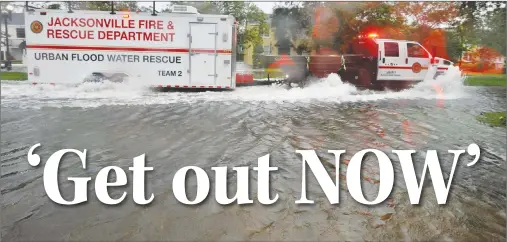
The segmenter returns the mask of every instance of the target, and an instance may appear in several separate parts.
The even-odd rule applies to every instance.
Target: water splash
[[[426,80],[416,85],[410,89],[398,92],[384,91],[358,90],[355,86],[343,82],[337,74],[332,74],[325,78],[317,80],[305,88],[294,88],[288,89],[281,86],[264,86],[242,87],[230,92],[170,93],[159,93],[151,91],[148,87],[142,85],[140,80],[133,80],[128,84],[106,83],[102,84],[94,83],[89,83],[71,86],[58,85],[54,86],[46,85],[29,86],[25,83],[13,82],[2,82],[1,88],[2,104],[11,106],[37,108],[45,106],[56,107],[96,107],[106,105],[139,105],[205,102],[215,101],[220,102],[232,101],[237,102],[311,102],[316,101],[341,103],[348,102],[375,101],[393,99],[455,99],[464,97],[466,94],[458,67],[453,67],[444,75],[440,76],[434,80]]]

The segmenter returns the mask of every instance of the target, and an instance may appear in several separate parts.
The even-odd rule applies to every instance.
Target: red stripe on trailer
[[[174,85],[175,88],[210,88],[218,88],[223,89],[221,88],[228,89],[232,87],[228,86],[185,86]],[[45,84],[47,84],[55,86],[57,84],[53,83],[47,83],[43,82],[39,83],[37,82],[33,82],[32,85]],[[164,86],[164,85],[156,85],[156,87],[161,88],[165,87]],[[165,85],[167,88],[171,88],[173,86],[169,85]]]
[[[379,69],[412,69],[412,66],[379,66]],[[420,69],[428,69],[428,67],[423,67]]]
[[[412,69],[412,67],[410,66],[379,66],[379,69]],[[436,69],[441,70],[448,70],[448,68],[446,67],[439,67]],[[428,67],[422,67],[422,69],[428,69]]]
[[[197,53],[215,53],[215,50],[213,49],[199,49],[177,48],[157,48],[135,47],[123,47],[101,46],[82,46],[60,45],[52,45],[36,44],[31,45],[27,45],[26,48],[37,49],[44,49],[67,50],[88,50],[101,51],[99,50],[106,51],[116,51],[139,52],[161,52],[184,53],[190,53],[188,52]],[[224,54],[231,54],[233,50],[227,49],[217,49],[216,53]]]
[[[175,86],[169,85],[165,85],[168,88],[172,87],[177,88],[219,88],[223,89],[221,88],[227,89],[232,87],[229,86],[206,86],[202,85],[198,86],[190,86],[184,85],[186,86],[173,85]],[[156,85],[158,87],[164,87],[164,85]]]

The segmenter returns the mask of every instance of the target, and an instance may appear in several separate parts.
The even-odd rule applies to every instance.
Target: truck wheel
[[[366,69],[362,68],[358,70],[358,84],[363,87],[368,88],[368,89],[373,87],[372,83],[373,79],[371,73]]]

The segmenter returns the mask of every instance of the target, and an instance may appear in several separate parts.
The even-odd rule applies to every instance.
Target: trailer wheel
[[[101,83],[105,80],[105,76],[102,73],[94,72],[89,76],[85,78],[84,82],[86,82]]]
[[[109,78],[111,82],[118,83],[122,83],[127,80],[126,79],[128,76],[126,74],[120,73],[116,73]]]
[[[372,83],[373,80],[372,75],[368,70],[364,68],[360,68],[358,71],[358,84],[363,87],[368,88],[372,88],[373,84]]]

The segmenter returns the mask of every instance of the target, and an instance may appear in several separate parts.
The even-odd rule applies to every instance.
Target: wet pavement
[[[505,214],[506,184],[505,178],[506,144],[505,128],[493,128],[478,122],[475,118],[480,112],[504,110],[506,103],[505,88],[485,87],[466,87],[451,77],[432,83],[423,83],[411,90],[399,92],[380,92],[358,91],[332,76],[307,88],[286,90],[280,87],[246,87],[230,92],[186,93],[156,93],[142,88],[108,84],[82,85],[78,87],[32,86],[17,82],[1,82],[1,130],[2,236],[5,241],[92,240],[130,240],[134,241],[179,240],[218,240],[291,241],[338,240],[357,241],[390,240],[489,241],[504,240],[506,232]],[[88,149],[87,170],[82,169],[76,157],[69,156],[62,161],[60,171],[61,190],[67,200],[73,197],[73,184],[65,179],[70,176],[95,176],[101,168],[112,165],[120,166],[127,171],[129,186],[109,189],[115,199],[124,191],[129,195],[121,205],[112,207],[101,205],[95,196],[93,182],[89,186],[89,203],[75,207],[65,207],[51,202],[44,192],[42,167],[32,168],[25,159],[29,148],[37,143],[43,144],[37,151],[45,162],[54,151],[67,148]],[[446,206],[437,204],[432,184],[427,175],[420,206],[410,205],[401,169],[391,149],[415,149],[414,161],[419,178],[424,164],[425,150],[434,149],[439,150],[444,177],[448,179],[452,158],[446,150],[465,149],[471,143],[477,143],[482,149],[481,160],[472,168],[466,166],[466,159],[458,163]],[[394,191],[385,203],[375,206],[364,206],[354,201],[348,193],[345,178],[347,160],[356,152],[366,148],[381,149],[392,158],[396,175]],[[256,199],[257,172],[250,171],[251,193],[254,204],[245,206],[220,206],[214,199],[213,166],[257,166],[257,158],[270,154],[270,164],[279,168],[271,176],[271,191],[279,194],[279,202],[270,206],[260,205]],[[314,177],[308,176],[308,195],[316,204],[303,206],[295,204],[301,193],[301,157],[295,153],[295,149],[316,149],[332,178],[335,174],[334,157],[326,150],[346,148],[347,152],[340,166],[340,204],[330,205]],[[206,202],[193,206],[182,205],[173,196],[172,183],[175,172],[185,166],[198,166],[205,169],[211,179],[212,189]],[[135,205],[132,199],[131,172],[132,158],[146,153],[147,166],[153,166],[155,171],[147,173],[147,194],[155,193],[155,200],[148,206]],[[363,164],[363,191],[367,199],[375,199],[379,184],[378,162],[368,158]],[[236,174],[229,168],[230,195],[235,191]],[[188,193],[195,193],[195,177],[189,176]]]

